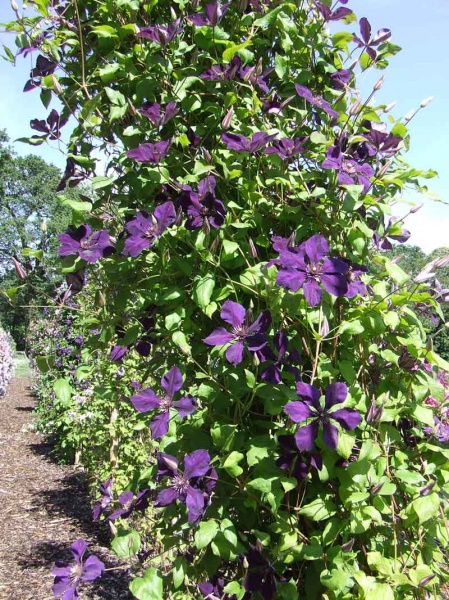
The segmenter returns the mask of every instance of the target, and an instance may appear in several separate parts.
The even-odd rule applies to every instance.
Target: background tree
[[[56,191],[61,175],[58,168],[39,157],[32,155],[21,157],[17,156],[9,144],[9,139],[5,131],[0,131],[0,285],[4,292],[0,306],[0,319],[11,332],[19,349],[23,347],[23,340],[32,306],[45,304],[62,280],[56,269],[58,240],[57,235],[66,229],[71,217],[71,208],[63,204]],[[23,272],[24,284],[18,287],[14,265]]]

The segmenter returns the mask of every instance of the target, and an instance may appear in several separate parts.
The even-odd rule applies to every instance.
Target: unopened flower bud
[[[410,214],[414,214],[418,212],[423,206],[422,202],[421,204],[416,205],[411,209],[410,210]]]
[[[13,257],[12,256],[12,260],[14,265],[15,271],[19,279],[25,279],[27,275],[26,272],[20,262],[18,261]]]
[[[322,338],[326,337],[329,333],[330,329],[328,321],[325,315],[323,318],[320,324],[320,326],[319,333]]]
[[[170,6],[170,10],[171,16],[172,21],[176,21],[177,17],[176,13],[173,8],[174,7]]]
[[[247,72],[243,78],[243,79],[245,82],[249,81],[254,74],[255,72],[255,67],[251,67]]]
[[[370,406],[366,415],[366,421],[368,424],[372,424],[380,421],[383,411],[383,405],[378,406],[375,400],[373,400]]]
[[[423,283],[433,278],[436,274],[435,272],[423,270],[414,278],[414,282],[420,284],[418,283]]]
[[[355,538],[353,538],[347,542],[343,544],[342,543],[341,550],[344,552],[349,552],[351,551],[353,547],[355,542]]]
[[[227,112],[221,123],[222,127],[224,130],[228,130],[230,128],[232,119],[234,113],[234,109],[232,105]]]
[[[220,244],[220,239],[218,236],[214,238],[209,249],[212,254],[215,254],[217,251]]]
[[[439,259],[435,262],[435,267],[438,268],[442,268],[448,265],[449,263],[449,255],[446,256]]]
[[[423,587],[433,579],[433,578],[437,576],[434,574],[426,576],[425,577],[421,579],[418,585],[419,587]]]
[[[164,260],[165,262],[169,262],[170,258],[170,253],[169,249],[167,249],[164,254]]]
[[[405,115],[404,120],[407,122],[411,120],[416,113],[416,110],[414,109],[412,109]]]
[[[47,218],[44,217],[44,218],[41,224],[41,228],[40,226],[42,232],[46,232],[47,230]]]
[[[205,235],[209,235],[210,231],[210,226],[209,221],[206,217],[203,221],[202,230],[203,231]]]
[[[384,84],[385,78],[382,76],[375,84],[373,87],[373,90],[376,91],[380,90]]]
[[[248,6],[248,0],[238,0],[237,5],[238,10],[242,12],[245,12]]]
[[[209,164],[212,162],[212,157],[208,150],[204,148],[202,148],[202,152],[204,160]]]
[[[430,336],[427,338],[426,345],[426,351],[429,352],[433,352],[433,340]]]
[[[379,171],[378,176],[380,178],[384,176],[388,171],[391,165],[391,161],[388,161],[383,165]]]
[[[17,13],[19,9],[18,6],[14,0],[10,0],[12,1],[10,2],[12,10],[16,13]]]
[[[384,484],[384,482],[380,482],[380,483],[374,486],[371,490],[372,495],[377,495],[380,491],[382,488]]]
[[[383,109],[383,112],[386,113],[390,112],[396,105],[396,102],[392,102]]]
[[[358,98],[350,108],[349,111],[349,115],[351,116],[355,116],[359,111],[361,104],[360,98],[359,100]]]
[[[248,240],[249,247],[249,251],[250,257],[255,259],[258,255],[257,250],[253,241],[250,237]]]
[[[106,304],[105,298],[101,290],[97,290],[96,295],[96,305],[102,308],[102,306],[103,308]]]
[[[435,485],[435,481],[430,482],[430,483],[420,490],[420,496],[427,496],[431,491]]]
[[[420,107],[423,108],[427,106],[434,98],[434,96],[428,96],[430,97],[426,97],[420,104]]]
[[[52,84],[54,89],[57,94],[61,95],[63,92],[62,88],[56,75],[52,74],[51,76],[52,80]]]

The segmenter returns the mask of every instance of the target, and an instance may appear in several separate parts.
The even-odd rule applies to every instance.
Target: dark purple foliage
[[[331,84],[334,89],[340,90],[344,90],[346,86],[352,78],[353,74],[350,70],[342,69],[330,74]]]
[[[60,135],[60,128],[64,126],[67,123],[68,119],[67,117],[61,118],[61,115],[54,109],[53,109],[46,120],[34,119],[30,121],[30,127],[35,130],[44,133],[45,137],[49,137],[50,140],[54,140],[59,139]]]
[[[81,582],[93,581],[101,576],[106,566],[96,556],[92,555],[85,560],[84,557],[87,547],[86,541],[77,539],[71,547],[71,552],[74,560],[73,564],[68,565],[60,561],[56,561],[55,566],[51,572],[54,577],[54,583],[51,589],[56,597],[63,595],[63,600],[76,600],[78,597],[78,588]]]
[[[272,600],[275,596],[277,587],[276,582],[276,575],[273,568],[267,559],[263,556],[258,547],[250,544],[249,549],[244,556],[244,561],[247,566],[246,574],[243,582],[243,586],[247,592],[257,592],[262,596],[263,600]]]
[[[170,409],[175,409],[181,418],[188,416],[196,409],[196,403],[193,397],[189,394],[176,401],[173,400],[176,393],[182,388],[183,382],[182,375],[178,367],[172,367],[161,379],[160,384],[165,393],[161,398],[157,396],[153,390],[148,388],[131,397],[130,401],[133,405],[135,409],[142,413],[154,410],[158,410],[159,414],[152,419],[150,426],[153,438],[158,439],[164,436],[168,431],[170,413]]]
[[[336,404],[344,402],[347,396],[347,384],[337,382],[329,385],[326,389],[324,407],[320,402],[321,393],[319,389],[303,382],[298,382],[296,386],[297,392],[301,400],[288,403],[283,409],[295,423],[301,423],[308,420],[308,423],[297,430],[295,438],[298,449],[302,451],[311,451],[318,433],[320,424],[323,428],[323,442],[332,449],[336,449],[338,444],[338,430],[332,421],[337,423],[346,430],[354,430],[362,421],[360,413],[354,409],[344,409],[332,410]]]
[[[271,315],[269,311],[262,311],[253,323],[251,311],[246,311],[243,306],[228,299],[223,305],[220,315],[223,320],[232,326],[230,333],[223,327],[216,328],[208,337],[203,340],[206,344],[213,346],[220,346],[229,345],[225,354],[226,358],[231,364],[236,365],[242,361],[245,343],[249,351],[256,352],[262,349],[267,343],[267,338],[264,332],[267,330],[271,323]]]
[[[276,461],[276,465],[281,469],[288,472],[289,476],[292,476],[299,480],[305,479],[312,469],[321,470],[323,465],[322,456],[319,452],[311,453],[305,453],[299,454],[294,435],[280,435],[278,440],[281,451],[281,455]]]
[[[325,21],[334,21],[343,19],[348,16],[353,14],[353,11],[347,8],[339,7],[333,10],[327,5],[317,0],[313,0],[314,5],[318,10]]]
[[[176,219],[176,212],[172,202],[169,201],[156,207],[152,216],[145,211],[139,211],[134,219],[133,219],[126,224],[126,229],[130,236],[126,239],[123,254],[133,257],[138,256],[144,249],[152,247],[156,241],[168,227],[172,225]]]
[[[75,230],[58,236],[60,243],[58,253],[61,257],[74,255],[78,255],[87,262],[92,263],[103,257],[109,256],[115,249],[111,246],[109,234],[107,230],[92,232],[91,228],[88,224],[84,224]]]

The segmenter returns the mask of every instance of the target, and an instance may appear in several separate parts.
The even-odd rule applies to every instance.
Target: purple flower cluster
[[[111,244],[108,230],[97,231],[93,232],[91,228],[87,223],[74,230],[64,234],[60,234],[58,238],[61,244],[59,248],[59,256],[64,257],[66,256],[77,255],[88,263],[93,263],[103,257],[109,256],[115,250]]]
[[[172,202],[168,201],[156,207],[152,216],[145,211],[139,211],[134,219],[130,220],[126,225],[126,231],[130,234],[125,243],[123,254],[133,257],[137,256],[145,249],[152,247],[156,241],[168,227],[174,223],[176,219],[176,213],[175,208]]]
[[[93,581],[101,576],[105,568],[104,563],[99,560],[96,556],[92,555],[84,560],[84,555],[87,549],[87,543],[83,540],[77,540],[71,547],[71,551],[74,561],[71,565],[56,560],[56,564],[52,572],[55,578],[52,588],[55,597],[62,596],[62,600],[75,600],[79,597],[78,592],[78,588],[81,582],[88,582]]]
[[[186,228],[192,230],[203,228],[207,233],[211,228],[218,229],[223,225],[227,211],[222,201],[215,197],[216,181],[214,176],[209,175],[198,183],[198,191],[194,192],[190,186],[186,185],[182,185],[182,192],[180,198],[180,203],[187,215]]]

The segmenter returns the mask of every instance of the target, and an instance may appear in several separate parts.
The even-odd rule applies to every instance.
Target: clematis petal
[[[236,365],[241,363],[243,359],[243,355],[244,347],[243,341],[239,340],[231,345],[226,351],[225,354],[226,358],[231,364]]]
[[[303,286],[306,279],[306,273],[304,272],[293,269],[280,269],[277,274],[276,281],[276,285],[277,285],[292,292],[296,292]]]
[[[296,445],[300,451],[308,451],[312,450],[314,446],[314,442],[317,436],[319,428],[319,424],[317,420],[313,422],[300,428],[296,431],[295,437]]]
[[[187,492],[185,502],[188,509],[188,522],[193,523],[199,520],[203,514],[204,508],[204,497],[203,493],[199,490],[189,485]]]
[[[245,319],[246,311],[244,307],[238,303],[234,302],[230,300],[226,300],[223,305],[220,314],[221,318],[226,322],[235,327],[241,325]]]
[[[185,456],[184,461],[184,475],[189,479],[202,476],[206,474],[210,467],[210,455],[206,450],[200,449],[190,453]]]
[[[169,412],[168,410],[153,418],[150,423],[150,427],[153,439],[159,439],[167,434],[168,430],[169,418]]]
[[[195,400],[191,395],[187,395],[179,400],[180,401],[173,402],[172,406],[177,410],[180,417],[185,417],[191,414],[196,410],[197,406]]]
[[[86,541],[84,540],[76,540],[72,545],[70,550],[72,554],[75,561],[77,562],[81,562],[84,554],[88,546]]]
[[[296,383],[296,390],[299,397],[304,401],[308,401],[318,410],[320,409],[320,405],[319,400],[321,396],[320,390],[309,384],[308,384],[301,381]]]
[[[345,408],[334,411],[328,414],[328,417],[333,419],[337,421],[345,430],[352,430],[359,426],[362,420],[360,413],[356,409]]]
[[[177,366],[173,366],[168,372],[167,371],[161,380],[161,386],[166,392],[168,397],[172,399],[175,393],[181,389],[183,384],[183,378],[181,372]]]
[[[293,401],[284,406],[284,410],[289,416],[293,421],[299,423],[311,417],[316,417],[316,412],[312,411],[309,405],[305,402],[297,401]]]
[[[322,234],[316,234],[305,242],[305,251],[307,255],[312,263],[319,263],[329,252],[329,245],[327,241]]]
[[[326,421],[323,426],[323,440],[326,445],[332,449],[336,449],[338,444],[338,429],[333,425]]]
[[[346,384],[342,382],[334,382],[327,387],[325,391],[325,405],[326,409],[329,409],[335,405],[344,402],[348,394],[348,390]]]
[[[85,562],[83,568],[82,574],[80,579],[83,581],[92,581],[96,579],[101,576],[105,568],[105,564],[95,556],[89,556]]]
[[[168,488],[161,491],[158,495],[155,502],[154,501],[154,506],[158,507],[162,507],[167,506],[173,503],[179,496],[178,492],[173,488]]]
[[[323,291],[322,290],[317,281],[313,280],[309,280],[304,283],[303,288],[305,298],[311,307],[318,305],[321,301]]]
[[[153,390],[149,389],[146,389],[133,396],[129,399],[137,411],[142,413],[150,411],[155,409],[159,407],[161,403],[161,399],[155,394]]]
[[[158,225],[158,234],[160,234],[171,225],[176,221],[176,212],[173,204],[170,200],[156,207],[154,211],[154,215],[157,221]]]
[[[227,344],[235,339],[235,336],[222,327],[219,327],[212,332],[207,338],[203,339],[203,342],[209,345],[216,346],[221,346]]]

